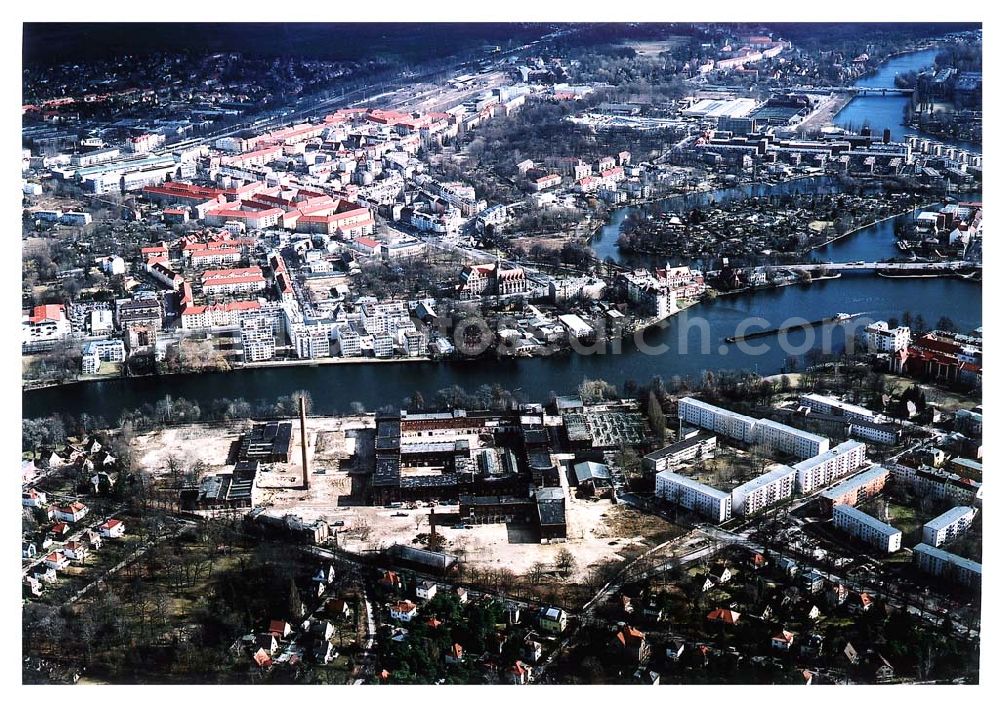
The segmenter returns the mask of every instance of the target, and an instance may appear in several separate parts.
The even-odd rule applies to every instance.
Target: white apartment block
[[[735,413],[690,397],[685,397],[678,402],[678,414],[684,424],[690,425],[715,432],[745,442],[750,443],[754,441],[754,432],[758,422],[755,418]]]
[[[362,321],[365,329],[370,335],[385,334],[395,331],[399,326],[410,323],[406,304],[401,301],[391,301],[387,302],[364,304],[362,308]]]
[[[787,425],[766,419],[760,419],[755,428],[755,442],[761,443],[773,449],[802,458],[810,458],[825,452],[829,449],[829,442],[827,438],[791,427]]]
[[[95,374],[99,371],[101,362],[100,358],[95,349],[85,346],[82,354],[81,367],[82,373],[86,375]]]
[[[893,445],[898,442],[900,434],[900,428],[894,425],[855,420],[851,422],[851,434],[877,444],[889,445]]]
[[[732,514],[739,516],[751,516],[761,510],[781,500],[791,498],[794,492],[796,475],[796,471],[792,468],[785,465],[780,465],[774,469],[732,490]]]
[[[325,358],[330,356],[330,343],[329,328],[321,325],[310,325],[298,324],[291,327],[289,334],[297,355],[301,359]]]
[[[388,358],[394,355],[395,349],[393,337],[387,333],[380,333],[373,336],[373,352],[376,357],[383,358]]]
[[[361,336],[349,326],[345,324],[338,327],[334,335],[339,344],[340,356],[360,356],[362,352]]]
[[[901,546],[902,532],[887,524],[846,504],[840,504],[833,507],[833,522],[835,527],[847,533],[863,543],[873,546],[884,552],[891,553],[899,550]]]
[[[865,463],[866,455],[866,447],[864,443],[852,440],[848,440],[823,453],[800,462],[793,466],[797,477],[797,483],[800,493],[807,494],[814,490],[825,486],[835,480],[846,476],[856,471]]]
[[[730,518],[732,513],[732,495],[713,488],[681,475],[669,471],[658,472],[655,479],[655,493],[657,497],[698,513],[718,524]]]
[[[924,524],[922,534],[923,543],[937,548],[959,537],[970,527],[977,513],[976,509],[968,506],[957,506]]]
[[[878,422],[882,421],[882,416],[866,408],[841,401],[835,398],[812,393],[800,395],[799,402],[801,406],[809,407],[812,411],[823,414],[844,416],[850,419],[871,422]]]
[[[868,325],[865,329],[866,342],[868,350],[873,353],[882,352],[894,353],[906,348],[911,340],[910,328],[901,326],[891,329],[886,321],[878,321]]]
[[[917,565],[923,572],[936,576],[952,577],[962,584],[969,586],[975,586],[982,582],[982,564],[928,545],[924,543],[919,543],[914,548],[913,558]]]
[[[241,338],[243,347],[244,361],[251,362],[270,360],[275,356],[275,339],[271,323],[265,317],[252,317],[243,321],[241,329]]]

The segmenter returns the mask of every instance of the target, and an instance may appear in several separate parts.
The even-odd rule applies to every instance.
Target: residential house
[[[33,488],[22,491],[22,506],[36,508],[43,506],[47,503],[47,498],[44,492],[40,492]]]
[[[379,582],[384,586],[394,589],[401,589],[402,585],[398,574],[393,571],[385,571]]]
[[[60,551],[53,551],[45,557],[44,562],[43,560],[44,565],[53,570],[61,571],[70,565],[70,560],[66,558],[64,554]]]
[[[287,638],[292,632],[292,627],[288,622],[281,620],[273,620],[269,623],[268,634],[275,638],[282,639]]]
[[[717,608],[708,613],[707,618],[708,621],[732,626],[738,624],[741,613],[727,608]]]
[[[265,649],[260,648],[253,655],[253,660],[259,668],[269,668],[273,663],[271,657]]]
[[[311,627],[311,633],[323,640],[329,640],[335,632],[335,627],[330,621],[322,621],[317,623],[314,627]]]
[[[117,519],[109,519],[98,527],[98,530],[101,536],[107,538],[121,538],[125,533],[125,523]]]
[[[416,595],[419,600],[427,601],[433,598],[437,592],[437,587],[436,583],[429,581],[420,581],[416,587]]]
[[[37,580],[44,583],[54,583],[57,579],[56,569],[53,567],[43,566],[38,566],[33,572],[32,576]]]
[[[451,646],[445,656],[445,660],[446,664],[460,664],[463,660],[463,649],[460,644],[454,643]]]
[[[22,559],[33,558],[37,553],[37,547],[33,542],[29,541],[22,541]]]
[[[541,610],[538,617],[538,623],[540,628],[554,634],[559,634],[566,630],[567,620],[566,614],[562,609],[555,607],[549,607]]]
[[[526,638],[522,646],[521,655],[524,660],[533,663],[537,663],[541,658],[543,654],[543,648],[540,643],[532,639]]]
[[[91,529],[89,529],[84,531],[81,537],[81,540],[85,541],[92,550],[99,550],[103,544],[103,540],[99,533]]]
[[[350,618],[351,614],[351,610],[348,603],[345,599],[339,598],[327,602],[326,607],[326,613],[330,618],[338,620],[346,620]]]
[[[69,523],[75,523],[84,518],[89,511],[87,506],[79,502],[74,502],[66,506],[56,508],[55,513],[55,519]]]
[[[507,672],[508,683],[516,685],[525,685],[529,683],[531,678],[532,668],[518,660],[514,664]]]
[[[85,545],[78,541],[70,541],[64,546],[63,550],[67,558],[80,562],[85,562],[87,553],[87,549]]]
[[[36,577],[30,576],[25,576],[23,581],[25,593],[37,597],[42,594],[42,586],[40,581]]]
[[[771,638],[771,647],[776,650],[783,651],[788,651],[791,647],[794,641],[794,635],[786,630],[781,630]]]
[[[324,641],[319,642],[314,651],[314,656],[316,661],[321,664],[328,664],[332,659],[337,657],[338,654],[335,650],[333,644],[327,639],[322,640]]]
[[[643,632],[630,626],[625,625],[614,634],[612,641],[613,646],[629,660],[638,663],[642,663],[649,657],[650,651],[650,647],[646,640]]]
[[[672,638],[667,641],[665,649],[665,653],[667,658],[673,661],[678,661],[681,657],[685,650],[686,646],[685,642],[679,638]]]
[[[417,605],[411,601],[407,600],[402,600],[389,607],[392,619],[405,622],[410,622],[416,614],[417,609]]]

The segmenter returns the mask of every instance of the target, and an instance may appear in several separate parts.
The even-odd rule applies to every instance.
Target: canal
[[[805,363],[806,333],[790,334],[785,352],[774,337],[754,341],[752,353],[723,342],[748,318],[761,318],[759,327],[776,326],[793,317],[816,320],[838,312],[865,313],[866,318],[885,319],[910,311],[932,325],[941,317],[950,317],[963,332],[981,326],[981,285],[957,279],[890,279],[867,275],[845,275],[839,279],[719,298],[697,305],[646,333],[643,347],[624,341],[621,352],[501,361],[490,360],[450,363],[347,364],[254,369],[222,373],[92,382],[23,393],[23,416],[34,417],[59,412],[75,415],[85,412],[115,421],[120,412],[169,395],[207,404],[220,397],[269,402],[300,389],[310,390],[316,413],[346,412],[355,400],[371,410],[387,404],[398,404],[418,390],[429,400],[439,390],[457,384],[469,391],[493,383],[538,401],[553,391],[570,393],[584,378],[603,379],[620,386],[629,379],[643,384],[654,376],[700,377],[705,370],[755,370],[765,375]],[[841,261],[896,256],[891,221],[885,221],[815,252],[822,260]],[[701,202],[778,193],[819,193],[837,190],[831,179],[819,177],[781,185],[752,185],[710,194],[673,198],[651,207],[664,211],[679,211]],[[855,98],[836,118],[841,125],[865,116],[873,127],[884,125],[900,136],[904,99],[892,97]],[[859,85],[890,86],[895,72],[932,64],[934,50],[893,58],[874,75],[859,81]],[[628,209],[619,209],[592,244],[601,257],[620,258],[615,240]],[[835,351],[844,345],[844,331],[835,327],[829,343]]]

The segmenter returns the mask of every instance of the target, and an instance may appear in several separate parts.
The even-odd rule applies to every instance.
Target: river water
[[[456,384],[468,390],[494,384],[523,393],[529,399],[542,400],[551,392],[572,392],[584,378],[603,379],[620,386],[629,379],[643,384],[654,375],[700,377],[705,370],[754,370],[767,375],[805,362],[806,333],[791,334],[784,351],[774,336],[753,341],[751,346],[767,350],[748,352],[724,342],[747,318],[758,317],[773,327],[793,317],[815,320],[839,312],[862,313],[871,318],[898,317],[905,309],[932,324],[945,315],[965,331],[981,326],[981,285],[955,279],[889,279],[866,275],[845,275],[839,279],[719,298],[698,305],[646,333],[642,350],[633,341],[624,341],[621,353],[613,353],[502,361],[484,360],[455,363],[348,364],[251,369],[225,373],[92,382],[23,393],[23,416],[32,417],[59,412],[75,415],[85,412],[114,421],[123,409],[135,408],[168,394],[205,404],[222,397],[269,401],[300,389],[310,390],[316,413],[344,412],[354,400],[372,409],[388,404],[398,404],[418,390],[429,400],[437,390]],[[891,221],[886,221],[817,251],[817,257],[834,262],[896,256]],[[830,179],[820,177],[784,185],[758,185],[668,201],[650,208],[673,212],[712,199],[716,201],[775,192],[807,193],[836,190]],[[874,127],[901,123],[904,99],[892,97],[855,98],[837,117],[838,124],[865,116]],[[932,63],[934,52],[930,50],[891,59],[874,75],[863,79],[858,85],[891,87],[894,74]],[[601,257],[620,258],[614,240],[629,209],[618,209],[592,245]],[[844,332],[835,327],[828,345],[835,349],[844,346]],[[707,332],[696,323],[706,322]]]

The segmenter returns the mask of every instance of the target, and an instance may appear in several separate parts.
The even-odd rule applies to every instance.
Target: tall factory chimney
[[[300,439],[301,449],[303,489],[308,491],[309,487],[307,449],[307,437],[305,413],[305,401],[303,396],[299,396],[299,403],[300,429]]]

